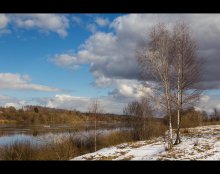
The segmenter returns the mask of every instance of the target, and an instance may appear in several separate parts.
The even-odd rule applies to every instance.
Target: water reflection
[[[94,131],[92,128],[92,124],[90,127],[86,126],[87,129],[79,129],[70,125],[51,125],[47,127],[43,125],[12,125],[6,124],[4,125],[0,125],[0,146],[8,145],[12,144],[16,142],[23,142],[27,141],[31,143],[32,145],[37,146],[44,145],[48,143],[62,141],[70,136],[77,138],[78,138],[82,141],[85,141],[90,137],[94,135]],[[99,136],[104,136],[116,131],[125,131],[130,129],[119,125],[114,125],[116,126],[108,125],[110,126],[105,126],[105,128],[99,128],[96,133]]]

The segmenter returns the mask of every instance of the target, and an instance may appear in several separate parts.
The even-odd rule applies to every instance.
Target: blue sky
[[[160,14],[0,14],[0,105],[5,106],[11,106],[19,107],[26,104],[35,104],[54,107],[70,109],[74,108],[79,110],[86,111],[92,98],[99,98],[107,112],[121,113],[123,107],[127,102],[145,95],[152,93],[151,89],[144,89],[143,85],[138,80],[137,63],[135,60],[135,49],[138,42],[146,36],[151,26],[157,22],[160,21],[172,24],[176,20],[180,18],[188,21],[196,38],[201,46],[200,53],[209,57],[207,67],[213,67],[220,58],[217,58],[219,48],[214,44],[218,41],[216,36],[220,33],[219,25],[220,15],[213,14],[212,16],[203,14],[199,15],[188,14],[184,15]],[[213,79],[209,80],[208,86],[198,108],[210,111],[214,106],[220,109],[219,100],[220,79],[214,77],[218,72],[218,68],[208,68],[206,74],[212,75]],[[209,29],[210,24],[214,26]],[[203,107],[204,103],[207,107]]]
[[[53,59],[54,55],[68,52],[75,53],[82,43],[97,30],[105,32],[112,31],[108,24],[113,21],[119,14],[62,14],[68,21],[68,27],[62,29],[69,33],[64,36],[56,31],[56,27],[50,31],[46,26],[37,27],[37,26],[30,27],[25,25],[25,21],[31,20],[34,22],[43,22],[42,19],[37,19],[34,15],[25,16],[26,14],[21,15],[13,14],[1,14],[5,16],[0,17],[4,24],[4,17],[8,18],[9,22],[0,28],[0,45],[1,61],[0,68],[2,74],[7,73],[23,75],[27,75],[31,79],[31,83],[52,87],[61,89],[58,91],[50,91],[26,89],[6,88],[0,89],[1,95],[4,96],[11,96],[15,97],[19,100],[31,100],[31,98],[52,97],[57,94],[78,96],[83,97],[92,97],[106,96],[111,88],[98,88],[93,85],[94,78],[90,71],[88,64],[84,64],[75,70],[70,68],[62,68],[54,64],[51,59]],[[107,21],[107,25],[98,25],[95,21],[96,19],[105,20]],[[16,22],[16,20],[23,20],[23,26],[19,26]],[[45,16],[45,18],[50,18],[50,16]],[[57,17],[62,15],[55,14]]]
[[[71,51],[73,52],[77,50],[80,44],[82,44],[91,33],[86,27],[76,24],[72,23],[70,26],[67,37],[62,38],[57,34],[52,32],[48,33],[43,33],[36,29],[26,29],[14,28],[14,26],[9,26],[8,29],[14,33],[9,34],[1,35],[0,47],[1,57],[2,57],[0,67],[2,73],[6,73],[8,72],[13,73],[26,74],[30,76],[32,80],[32,83],[41,84],[48,86],[56,87],[61,89],[68,90],[68,94],[75,95],[94,97],[98,95],[106,95],[107,90],[103,89],[98,89],[92,86],[93,77],[89,70],[88,65],[82,65],[79,69],[75,70],[67,69],[60,68],[53,64],[50,60],[55,54],[63,53],[67,51]],[[85,22],[89,21],[94,23],[93,19],[100,16],[111,20],[118,15],[114,14],[96,15],[89,16],[83,15],[67,15],[69,18],[74,17],[78,17]],[[23,97],[25,94],[25,97],[36,97],[39,95],[51,96],[55,94],[50,92],[38,93],[31,91],[27,93],[25,91],[23,92],[19,91],[15,93],[17,97]],[[12,91],[6,91],[2,93],[5,94],[10,95]],[[105,31],[109,30],[108,27],[102,27],[102,30]]]
[[[101,93],[105,94],[106,92],[104,89],[103,92],[99,89],[93,88],[90,84],[93,80],[92,76],[87,65],[84,65],[76,71],[65,69],[60,68],[51,63],[50,59],[56,54],[62,53],[70,50],[75,51],[77,50],[79,46],[92,33],[85,28],[79,25],[71,25],[73,26],[69,29],[68,36],[64,38],[61,37],[57,34],[52,32],[48,33],[42,33],[36,29],[16,29],[12,26],[7,27],[14,33],[5,35],[1,35],[0,50],[2,59],[0,67],[2,73],[7,72],[23,74],[28,74],[31,78],[33,83],[42,84],[49,86],[54,86],[63,89],[70,90],[70,94],[76,94],[88,96],[92,96],[96,95],[95,93]],[[82,16],[82,20],[93,20],[89,18],[92,18],[82,15],[72,15],[75,16]],[[108,17],[110,19],[116,15],[103,15]],[[108,30],[108,28],[104,26],[103,31]],[[44,95],[53,95],[48,93]]]

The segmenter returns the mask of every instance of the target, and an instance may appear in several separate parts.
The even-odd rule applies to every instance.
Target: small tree
[[[39,109],[36,107],[34,107],[34,111],[35,113],[39,113]]]
[[[103,113],[103,110],[102,110],[100,102],[99,103],[98,99],[94,99],[94,101],[93,99],[89,107],[89,113],[91,113],[94,118],[94,151],[98,150],[97,149],[97,115]]]
[[[209,116],[211,116],[211,121],[219,121],[220,120],[220,116],[219,111],[217,108],[213,108],[213,113]]]

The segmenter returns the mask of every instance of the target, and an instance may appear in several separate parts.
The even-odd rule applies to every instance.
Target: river
[[[65,138],[69,136],[73,136],[82,139],[84,142],[90,136],[94,135],[94,131],[92,122],[88,124],[80,124],[70,125],[66,124],[44,125],[41,124],[37,125],[30,125],[8,124],[0,124],[0,147],[3,146],[12,144],[16,142],[23,142],[27,141],[34,145],[38,146],[53,142],[61,141]],[[106,124],[101,123],[103,124],[99,124],[96,134],[99,136],[104,136],[111,133],[115,131],[123,131],[128,130],[130,129],[120,124],[112,124],[104,123]]]

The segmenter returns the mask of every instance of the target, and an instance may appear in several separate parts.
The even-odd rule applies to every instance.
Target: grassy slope
[[[166,143],[165,145],[164,141],[164,137],[160,137],[156,138],[146,141],[141,141],[135,142],[125,143],[115,146],[109,148],[105,148],[93,153],[88,154],[74,158],[73,160],[220,160],[220,125],[210,125],[206,126],[198,127],[194,128],[182,129],[182,143],[176,146],[172,150],[166,151],[165,150]]]

